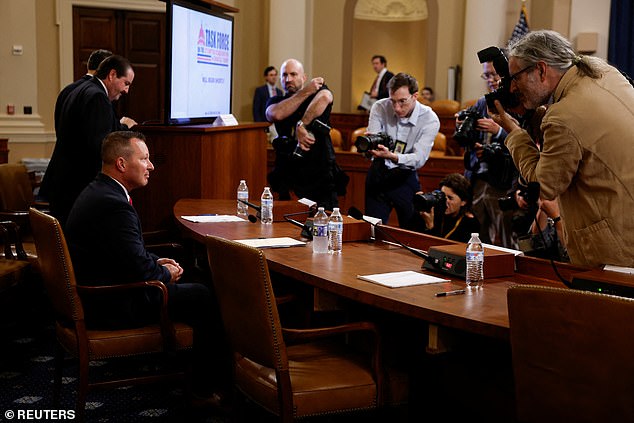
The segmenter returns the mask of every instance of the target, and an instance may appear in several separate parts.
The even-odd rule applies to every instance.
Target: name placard
[[[234,116],[233,114],[224,114],[217,117],[212,125],[213,127],[228,126],[234,126],[238,125],[238,121],[237,120]]]

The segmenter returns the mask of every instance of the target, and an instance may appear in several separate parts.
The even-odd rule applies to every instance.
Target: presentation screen
[[[173,0],[168,2],[167,61],[166,118],[167,124],[180,124],[211,123],[218,115],[231,113],[233,37],[233,17],[212,11],[185,1]]]

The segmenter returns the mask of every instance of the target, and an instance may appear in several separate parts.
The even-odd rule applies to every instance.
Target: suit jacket
[[[55,128],[57,134],[58,132],[58,125],[60,118],[62,106],[64,102],[68,96],[74,89],[93,78],[92,75],[86,74],[82,76],[82,77],[63,88],[58,95],[55,106],[54,112],[54,116]]]
[[[270,98],[270,94],[267,83],[264,85],[256,88],[253,101],[253,118],[255,122],[267,122],[265,113],[268,99]],[[282,96],[283,94],[282,90],[276,87],[275,89],[276,93],[276,96]]]
[[[379,83],[378,94],[377,99],[380,99],[389,97],[389,92],[387,88],[388,81],[395,75],[389,71],[390,70],[386,71]]]
[[[95,179],[79,195],[71,211],[64,231],[67,238],[69,249],[78,281],[84,285],[96,285],[134,282],[157,279],[167,283],[171,277],[167,269],[156,263],[157,257],[146,250],[142,235],[141,223],[137,213],[133,206],[129,204],[124,190],[115,180],[100,172]]]
[[[64,225],[69,212],[77,196],[94,178],[101,168],[101,144],[105,136],[111,132],[128,128],[119,122],[107,94],[100,81],[95,77],[71,91],[61,106],[57,131],[57,140],[52,157],[43,179],[40,191],[42,196],[50,202],[51,213]]]

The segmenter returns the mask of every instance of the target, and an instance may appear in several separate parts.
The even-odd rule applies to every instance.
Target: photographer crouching
[[[464,176],[455,173],[446,176],[439,184],[440,189],[429,193],[418,192],[413,199],[414,206],[420,217],[415,228],[417,231],[456,241],[468,243],[471,233],[480,231],[480,223],[471,211],[472,196],[470,183]]]
[[[372,107],[369,118],[368,136],[359,138],[356,143],[358,150],[372,158],[372,162],[366,178],[365,207],[365,214],[382,219],[383,223],[387,223],[392,209],[396,210],[400,228],[412,228],[415,211],[411,200],[420,187],[417,172],[427,161],[440,125],[438,117],[430,108],[418,102],[418,84],[415,78],[405,73],[398,73],[388,83],[389,98],[378,100]]]

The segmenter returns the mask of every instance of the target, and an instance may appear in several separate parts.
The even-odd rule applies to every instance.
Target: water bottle
[[[240,180],[240,182],[237,191],[237,200],[248,201],[249,197],[247,184],[245,180]],[[237,215],[242,216],[248,216],[248,205],[241,202],[237,201]]]
[[[329,225],[328,217],[324,210],[324,207],[319,207],[318,210],[313,219],[313,227],[312,232],[313,236],[313,240],[312,244],[313,248],[313,253],[327,253],[329,240],[328,239],[328,223]]]
[[[271,192],[269,187],[265,187],[261,197],[261,224],[271,224],[273,221],[273,196]]]
[[[466,283],[467,287],[478,288],[482,287],[483,281],[483,273],[484,251],[481,241],[480,241],[478,233],[472,233],[466,251]]]
[[[340,254],[342,250],[343,219],[340,213],[339,208],[333,208],[333,211],[328,221],[328,235],[329,239],[328,248],[329,253],[334,254]]]

